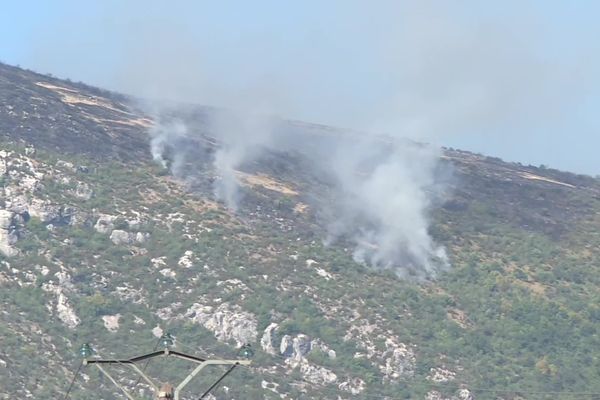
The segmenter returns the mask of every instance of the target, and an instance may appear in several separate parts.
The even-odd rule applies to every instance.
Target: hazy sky
[[[595,175],[600,173],[600,126],[598,109],[600,105],[600,1],[353,1],[147,1],[21,1],[4,2],[0,16],[0,61],[146,97],[165,98],[263,111],[302,120],[410,137],[526,163],[539,164]]]

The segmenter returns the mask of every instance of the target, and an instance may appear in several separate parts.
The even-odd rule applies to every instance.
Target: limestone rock
[[[110,235],[110,239],[114,244],[119,245],[129,245],[133,244],[136,239],[136,235],[122,230],[113,230],[111,234]]]
[[[194,303],[186,312],[184,316],[212,331],[217,339],[224,342],[234,340],[238,346],[256,341],[257,334],[257,322],[256,317],[252,314],[242,310],[239,306],[224,303],[216,307]]]
[[[334,383],[337,381],[337,375],[333,372],[327,368],[310,364],[305,361],[300,364],[300,371],[304,378],[306,380],[314,384],[323,385]]]
[[[263,350],[264,351],[269,354],[276,355],[278,352],[275,347],[276,343],[275,336],[275,332],[279,325],[276,323],[271,323],[264,331],[263,335],[262,335],[260,343]]]
[[[68,288],[63,285],[54,283],[51,281],[42,285],[42,289],[48,292],[56,295],[56,305],[55,307],[58,317],[68,328],[73,329],[79,325],[80,321],[69,301],[69,300],[65,292]],[[48,309],[52,309],[51,304]]]
[[[351,394],[355,395],[359,394],[365,390],[366,386],[366,382],[360,378],[356,377],[356,378],[349,379],[339,384],[338,387],[339,389],[350,392]]]
[[[29,213],[29,206],[27,197],[23,195],[16,195],[7,190],[6,197],[6,209],[20,215],[24,215]]]
[[[97,232],[106,234],[114,230],[114,222],[115,221],[117,217],[111,215],[103,214],[101,215],[100,215],[97,221],[94,226],[94,228]]]
[[[403,343],[397,343],[390,339],[387,339],[385,344],[387,349],[382,355],[385,361],[385,365],[381,365],[380,369],[387,378],[393,380],[402,377],[411,377],[414,375],[416,360],[415,354],[413,350]]]
[[[137,232],[135,235],[135,241],[140,244],[145,242],[149,239],[150,235],[151,234],[147,233]]]
[[[458,390],[457,394],[450,397],[446,397],[439,392],[435,390],[429,391],[426,395],[425,400],[474,400],[474,397],[471,392],[467,389],[462,388]]]
[[[110,332],[116,332],[119,328],[119,322],[121,315],[119,314],[115,314],[117,315],[106,315],[102,317],[103,322],[106,329]]]
[[[14,246],[18,239],[18,235],[14,223],[14,219],[15,215],[13,212],[6,210],[0,210],[0,250],[5,256],[10,257],[14,256],[18,254],[18,250]]]
[[[75,172],[76,170],[74,164],[71,163],[63,160],[59,160],[56,162],[56,166],[60,168],[63,168],[70,171],[71,172]]]
[[[93,191],[88,184],[83,182],[79,182],[76,187],[74,192],[75,196],[81,199],[86,200],[90,200],[93,195]]]
[[[314,350],[318,350],[325,354],[331,359],[335,359],[337,356],[336,352],[324,343],[321,339],[317,338],[311,341],[311,351]]]
[[[193,258],[193,252],[189,250],[185,251],[183,256],[179,258],[178,265],[184,268],[191,268],[193,265],[192,256]]]
[[[28,211],[30,216],[38,218],[41,222],[46,223],[61,223],[62,219],[61,206],[53,204],[48,201],[34,198],[29,205]]]

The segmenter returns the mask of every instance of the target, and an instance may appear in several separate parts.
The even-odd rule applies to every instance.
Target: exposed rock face
[[[443,395],[439,392],[435,390],[429,391],[426,396],[424,400],[474,400],[474,397],[471,392],[467,389],[459,389],[457,393],[451,397],[447,397]]]
[[[45,291],[56,295],[56,301],[55,308],[57,316],[68,328],[73,329],[79,325],[80,321],[69,301],[66,293],[71,289],[72,285],[70,278],[67,273],[62,272],[55,274],[59,280],[58,284],[52,281],[46,283],[41,287]],[[52,306],[50,303],[47,308],[52,312]]]
[[[275,331],[278,327],[278,323],[271,323],[265,330],[261,339],[260,343],[262,348],[266,353],[274,355],[279,354],[278,349],[276,350],[275,346],[276,344]]]
[[[179,259],[178,264],[180,266],[184,268],[191,268],[193,265],[193,252],[188,250],[189,251],[185,251],[183,256]]]
[[[385,361],[385,365],[380,366],[380,369],[386,377],[392,380],[405,376],[413,376],[415,367],[416,359],[414,351],[403,343],[397,343],[391,339],[387,339],[385,344],[387,349],[383,354]]]
[[[330,370],[324,367],[312,364],[307,360],[306,356],[313,350],[319,350],[326,354],[331,358],[336,358],[335,351],[331,350],[322,340],[318,339],[311,340],[310,336],[303,334],[299,334],[295,336],[285,335],[278,341],[276,335],[276,331],[279,326],[277,323],[271,323],[265,330],[260,341],[262,349],[269,354],[278,355],[282,355],[286,358],[285,363],[292,369],[298,369],[305,379],[310,382],[317,384],[329,384],[337,381],[337,375]]]
[[[0,250],[5,256],[10,257],[14,256],[18,254],[18,250],[14,246],[18,239],[16,228],[14,224],[14,218],[15,214],[13,212],[6,210],[0,210]]]
[[[358,319],[355,323],[348,331],[343,340],[348,340],[353,339],[357,341],[359,347],[365,350],[362,352],[357,352],[354,358],[359,358],[364,357],[377,363],[386,380],[394,381],[402,377],[413,377],[416,365],[416,356],[412,346],[406,344],[399,341],[397,337],[391,336],[386,332],[381,330],[379,326],[364,319]],[[381,349],[375,342],[376,339],[384,340],[385,345],[385,349]]]
[[[430,372],[427,379],[437,383],[443,383],[451,381],[455,379],[457,373],[440,367],[430,368]]]
[[[61,206],[52,204],[50,202],[43,200],[35,198],[31,200],[28,210],[30,216],[38,218],[41,222],[46,223],[52,223],[54,224],[62,222]]]
[[[129,245],[135,242],[135,234],[130,233],[122,230],[113,230],[111,234],[110,235],[110,239],[114,244],[119,245]]]
[[[300,371],[305,379],[310,382],[316,384],[324,385],[334,383],[337,381],[337,375],[327,368],[311,364],[304,360],[300,365]]]
[[[16,214],[25,215],[23,214],[28,213],[29,206],[28,201],[26,196],[22,195],[13,194],[10,189],[5,189],[5,196],[6,198],[5,203],[6,209],[15,213]]]
[[[337,356],[336,352],[324,343],[321,339],[318,338],[311,341],[311,349],[314,350],[318,350],[325,354],[331,359],[335,359]]]
[[[81,182],[80,181],[77,185],[74,193],[76,197],[77,197],[84,200],[90,200],[93,195],[93,191],[88,184]]]
[[[234,340],[238,346],[255,341],[257,336],[257,324],[256,317],[252,314],[241,310],[240,306],[224,303],[216,307],[195,303],[185,312],[184,316],[202,325],[207,329],[213,332],[218,340],[225,342],[230,340]]]
[[[164,330],[159,326],[158,325],[152,329],[152,333],[156,338],[160,338],[163,334]]]
[[[102,233],[108,234],[109,232],[113,231],[114,227],[114,222],[116,218],[115,216],[105,214],[101,214],[103,215],[100,215],[95,225],[94,224],[94,228],[97,232]]]
[[[136,242],[139,243],[144,243],[148,238],[150,234],[140,232],[134,233],[129,232],[121,230],[113,230],[110,235],[110,239],[114,244],[119,245],[130,245]]]
[[[106,329],[110,332],[116,332],[119,328],[119,322],[121,315],[119,314],[115,314],[117,315],[106,315],[102,317],[103,322]]]
[[[365,381],[360,378],[356,377],[356,378],[346,380],[338,385],[339,389],[347,391],[354,395],[360,394],[366,388],[366,384]]]

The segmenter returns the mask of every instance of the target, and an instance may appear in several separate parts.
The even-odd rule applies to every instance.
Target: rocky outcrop
[[[110,332],[114,332],[118,331],[120,324],[119,326],[119,321],[121,316],[120,314],[117,314],[113,315],[106,315],[102,317],[103,323],[104,323],[104,327]]]
[[[93,191],[90,186],[86,183],[82,182],[79,182],[76,187],[74,193],[75,196],[83,200],[87,200],[91,199],[93,195]]]
[[[18,236],[14,222],[15,213],[7,210],[0,210],[0,252],[6,256],[9,257],[15,256],[19,252],[14,246],[18,239]]]
[[[114,244],[119,245],[130,245],[136,243],[144,243],[148,239],[149,235],[148,233],[136,232],[138,233],[133,233],[121,230],[113,230],[110,235],[110,239]]]
[[[285,363],[291,369],[295,369],[299,370],[304,379],[312,383],[321,385],[335,383],[338,379],[337,375],[332,371],[324,367],[310,363],[307,358],[311,351],[320,351],[332,358],[336,358],[336,353],[332,350],[320,339],[311,339],[308,335],[302,334],[298,334],[294,336],[289,335],[285,335],[279,340],[277,337],[276,332],[279,326],[277,323],[271,323],[264,331],[260,341],[261,347],[265,352],[274,355],[280,355],[286,358]]]
[[[43,223],[57,225],[69,225],[73,214],[75,210],[71,207],[67,207],[60,205],[54,204],[48,201],[35,198],[33,198],[29,204],[28,208],[28,212],[31,217],[36,217]]]
[[[303,375],[304,379],[314,384],[323,385],[334,383],[338,380],[337,375],[327,368],[311,364],[306,361],[300,363],[299,369],[301,374]]]
[[[58,284],[52,280],[42,285],[43,290],[56,296],[56,300],[54,308],[51,303],[47,306],[51,313],[55,311],[59,320],[70,329],[74,329],[79,325],[80,321],[69,301],[67,294],[72,288],[72,284],[69,275],[64,272],[60,272],[54,275],[59,279]]]
[[[100,215],[94,226],[94,228],[97,232],[107,234],[115,229],[114,228],[114,221],[115,221],[117,217],[111,215],[104,214]]]
[[[181,267],[185,268],[189,268],[193,267],[193,252],[188,250],[189,251],[185,251],[183,256],[179,258],[178,265]]]
[[[24,195],[16,194],[8,187],[5,191],[5,196],[6,198],[5,203],[5,209],[11,211],[19,215],[24,215],[29,213],[29,206],[27,197]]]
[[[385,361],[385,364],[380,366],[381,372],[389,379],[394,380],[403,377],[411,377],[414,375],[416,360],[415,354],[413,350],[403,343],[398,343],[393,340],[388,338],[385,343],[387,350],[382,355]]]
[[[455,380],[456,373],[447,369],[440,367],[434,367],[430,368],[430,372],[427,377],[427,379],[437,383],[444,383]]]
[[[475,399],[470,390],[463,388],[458,390],[456,394],[449,397],[444,396],[443,394],[435,390],[430,391],[425,395],[425,400],[473,400]]]
[[[114,244],[119,245],[130,245],[134,243],[135,239],[135,234],[131,233],[121,230],[113,230],[111,234],[110,235],[110,239]]]
[[[272,323],[265,329],[261,339],[260,344],[262,349],[267,353],[273,355],[277,355],[279,352],[279,347],[276,343],[275,331],[278,327],[278,323]]]
[[[339,384],[338,387],[341,390],[347,391],[354,395],[359,394],[365,390],[366,386],[366,382],[360,378],[356,377],[356,378],[349,379]]]
[[[184,316],[201,325],[213,332],[216,338],[221,341],[226,342],[231,340],[235,341],[238,347],[244,344],[255,342],[257,337],[257,322],[256,317],[252,314],[242,310],[239,306],[224,303],[216,307],[208,305],[203,305],[195,302],[185,313]]]

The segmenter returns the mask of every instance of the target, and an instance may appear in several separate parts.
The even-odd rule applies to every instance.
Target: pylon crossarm
[[[124,393],[129,400],[137,400],[129,394],[126,389],[115,380],[99,363],[94,364],[112,383]]]
[[[100,364],[98,363],[107,364],[129,364],[134,363],[148,359],[162,356],[169,355],[169,350],[161,351],[163,350],[154,352],[131,358],[126,360],[108,359],[107,360],[101,359],[85,359],[84,364]]]

